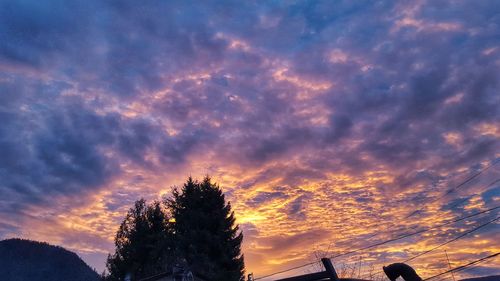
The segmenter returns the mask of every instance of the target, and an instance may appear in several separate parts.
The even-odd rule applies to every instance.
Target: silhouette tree
[[[168,222],[166,212],[162,211],[162,206],[159,202],[155,202],[151,205],[147,205],[144,199],[136,201],[134,207],[129,210],[124,220],[121,224],[115,238],[115,253],[108,256],[106,267],[108,271],[108,275],[103,279],[111,281],[123,280],[127,274],[131,274],[133,279],[141,278],[165,271],[168,265],[172,263],[173,257],[173,234]]]
[[[174,229],[175,235],[176,255],[185,259],[192,271],[205,275],[211,280],[224,281],[237,281],[244,280],[244,258],[241,252],[241,245],[243,236],[235,222],[234,212],[232,212],[230,203],[225,203],[225,198],[219,186],[211,182],[211,180],[207,175],[202,182],[195,181],[190,177],[180,190],[174,188],[172,198],[166,200],[167,205],[171,212],[172,216],[175,220]]]

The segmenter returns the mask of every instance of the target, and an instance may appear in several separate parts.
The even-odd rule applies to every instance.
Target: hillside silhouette
[[[92,269],[76,254],[61,247],[41,242],[19,239],[9,239],[0,241],[0,272],[1,280],[16,281],[99,281],[99,275]]]

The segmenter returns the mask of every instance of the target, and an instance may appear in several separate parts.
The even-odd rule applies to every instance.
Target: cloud
[[[432,225],[495,204],[497,185],[488,185],[498,177],[498,168],[492,168],[460,189],[436,201],[442,193],[499,158],[499,94],[498,3],[490,0],[479,3],[428,1],[415,3],[300,1],[292,3],[250,3],[209,1],[193,5],[185,1],[156,2],[44,1],[4,1],[0,7],[0,183],[0,237],[19,235],[58,242],[80,250],[101,269],[96,253],[109,251],[116,226],[133,200],[142,196],[152,199],[169,193],[171,186],[181,184],[187,175],[201,176],[209,172],[224,188],[248,237],[244,246],[250,268],[257,267],[264,273],[312,259],[313,250],[303,250],[313,240],[320,249],[335,245],[335,252],[352,248],[380,231],[380,239],[387,238],[386,227],[403,231],[419,225]],[[367,254],[366,259],[388,261],[425,248],[437,240],[419,244],[414,240]],[[465,245],[462,251],[449,250],[450,257],[462,260],[474,257],[474,249]],[[490,232],[481,235],[485,252],[497,247]],[[418,263],[429,274],[440,269],[431,267],[431,258]],[[411,221],[398,220],[421,207],[426,207]],[[52,234],[43,230],[43,223],[58,221]],[[458,225],[436,236],[440,239],[466,225]],[[71,233],[71,237],[64,241],[64,233]],[[98,246],[89,251],[93,240]],[[37,222],[31,233],[26,230]],[[278,255],[270,259],[266,253]]]

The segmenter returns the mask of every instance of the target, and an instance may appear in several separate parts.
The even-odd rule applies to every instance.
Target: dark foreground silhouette
[[[0,240],[0,280],[11,281],[99,281],[99,275],[94,271],[74,253],[63,248],[35,241],[16,239]]]
[[[401,276],[405,281],[422,281],[422,279],[411,266],[408,265],[403,263],[393,263],[388,266],[384,266],[383,269],[388,278],[392,281],[394,281],[399,277]]]

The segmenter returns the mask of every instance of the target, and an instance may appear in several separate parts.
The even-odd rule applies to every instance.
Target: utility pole
[[[451,270],[451,266],[449,258],[447,254],[446,250],[444,250],[447,260],[450,271]],[[452,270],[451,273],[453,280],[455,281],[455,278]]]
[[[337,274],[332,264],[330,259],[326,258],[322,258],[321,261],[326,270],[327,274],[331,281],[339,281],[338,275]]]

